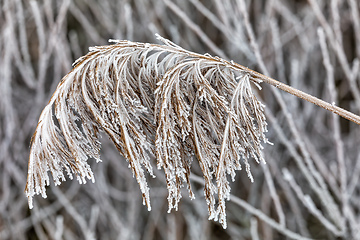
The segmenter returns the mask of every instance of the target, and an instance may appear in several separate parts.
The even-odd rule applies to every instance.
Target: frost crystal
[[[33,137],[29,161],[27,185],[25,191],[32,209],[33,195],[40,194],[46,198],[46,187],[49,183],[48,171],[50,171],[56,186],[65,180],[64,170],[71,180],[74,174],[80,183],[86,183],[86,179],[96,181],[87,159],[100,161],[100,150],[99,131],[104,131],[111,139],[119,151],[126,159],[140,187],[144,205],[151,209],[145,170],[152,175],[151,154],[157,158],[157,167],[164,170],[167,180],[169,211],[173,208],[177,210],[179,202],[182,197],[180,189],[186,182],[190,197],[194,198],[189,179],[191,164],[194,157],[199,163],[204,179],[204,192],[209,212],[209,219],[218,220],[226,228],[225,200],[230,198],[229,174],[234,182],[236,170],[241,170],[241,159],[249,178],[253,181],[248,160],[253,157],[256,161],[263,161],[261,142],[268,142],[264,134],[268,130],[263,106],[254,96],[250,83],[254,83],[258,86],[259,80],[238,68],[236,64],[207,54],[201,55],[184,50],[170,41],[157,36],[165,45],[116,41],[114,45],[90,48],[90,53],[76,61],[73,70],[63,78],[50,101],[41,114],[37,128]]]

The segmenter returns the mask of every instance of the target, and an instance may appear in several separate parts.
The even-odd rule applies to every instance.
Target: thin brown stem
[[[360,116],[346,110],[337,106],[333,103],[331,104],[320,99],[316,97],[294,88],[286,84],[280,82],[270,77],[264,75],[234,62],[233,65],[240,69],[249,73],[252,77],[260,80],[277,88],[309,102],[321,107],[334,113],[338,115],[359,125],[360,125]]]
[[[263,75],[254,71],[250,70],[248,70],[252,73],[253,77],[260,79],[266,83],[267,83],[293,95],[321,107],[334,113],[359,125],[360,125],[360,116],[357,115],[344,109],[337,106],[333,103],[334,104],[331,104],[320,99],[316,97],[299,90],[278,81],[272,78]]]

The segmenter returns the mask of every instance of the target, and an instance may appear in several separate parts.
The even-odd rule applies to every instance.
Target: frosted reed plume
[[[253,157],[257,162],[264,161],[261,142],[268,143],[264,133],[268,131],[264,111],[264,106],[253,94],[251,83],[259,87],[260,80],[251,76],[249,72],[241,70],[235,63],[226,61],[220,58],[190,52],[159,36],[157,37],[166,45],[159,45],[126,41],[112,41],[117,44],[91,48],[89,53],[75,62],[73,70],[62,79],[50,101],[41,114],[32,142],[29,164],[26,191],[30,208],[33,207],[32,199],[35,194],[40,194],[46,199],[46,187],[50,182],[48,171],[50,171],[56,186],[66,179],[63,169],[71,180],[74,175],[81,184],[87,180],[95,181],[94,175],[87,161],[91,159],[101,161],[99,154],[100,147],[99,132],[104,131],[111,139],[120,153],[125,157],[140,187],[144,205],[151,209],[148,186],[145,171],[153,176],[152,162],[155,156],[158,168],[164,170],[167,182],[169,211],[174,208],[178,210],[178,204],[182,196],[180,189],[185,182],[191,199],[195,197],[189,180],[191,164],[194,156],[199,163],[205,182],[204,191],[209,213],[209,219],[218,220],[226,228],[225,200],[229,200],[230,190],[228,174],[234,182],[236,170],[241,170],[241,160],[244,164],[248,176],[253,181],[248,160]]]

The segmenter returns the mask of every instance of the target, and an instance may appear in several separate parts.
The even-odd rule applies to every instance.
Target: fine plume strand
[[[254,95],[252,87],[264,82],[325,108],[359,124],[360,118],[353,114],[233,62],[216,57],[190,52],[157,35],[164,45],[117,40],[109,40],[115,44],[90,48],[90,52],[76,61],[73,70],[62,79],[48,104],[41,113],[37,127],[32,139],[28,167],[28,173],[25,191],[29,204],[29,208],[33,208],[33,196],[39,194],[46,198],[46,188],[50,183],[48,170],[52,175],[55,186],[66,180],[65,174],[72,180],[74,176],[82,184],[88,180],[95,181],[94,175],[87,160],[100,162],[100,132],[105,132],[113,142],[120,153],[127,161],[140,188],[144,204],[151,210],[147,174],[153,177],[153,166],[156,160],[156,168],[164,170],[168,192],[169,211],[175,207],[177,211],[179,202],[182,197],[181,190],[185,182],[191,199],[195,197],[190,185],[190,173],[192,161],[197,160],[203,174],[205,198],[208,206],[209,218],[220,222],[226,228],[225,200],[230,199],[230,186],[228,175],[234,182],[236,170],[241,170],[243,165],[250,180],[253,181],[250,169],[249,159],[265,163],[262,153],[263,143],[271,143],[266,139],[267,124],[264,112],[265,107]]]

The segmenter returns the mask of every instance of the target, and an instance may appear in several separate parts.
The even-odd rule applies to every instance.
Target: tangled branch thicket
[[[221,1],[141,0],[75,0],[53,1],[0,0],[0,239],[291,239],[360,239],[360,189],[358,184],[360,173],[360,129],[358,125],[280,90],[292,93],[357,123],[360,106],[360,6],[357,0],[271,0],[267,1],[225,0]],[[78,61],[71,71],[71,62],[88,52],[88,46],[105,45],[108,39],[129,39],[94,49]],[[30,211],[23,193],[28,169],[30,173],[26,190],[33,207]],[[165,45],[139,43],[154,42],[155,32],[165,37]],[[97,177],[94,184],[81,185],[74,181],[62,181],[71,177],[78,178],[81,183],[93,178]],[[242,166],[252,175],[234,172]],[[141,205],[141,201],[150,206],[151,197],[151,212]],[[32,197],[36,194],[44,195],[47,183],[46,198]],[[256,164],[254,160],[262,161],[262,156],[268,164]],[[269,126],[265,139],[265,116]],[[274,145],[262,144],[267,137]],[[225,229],[208,217],[218,219]],[[29,143],[36,129],[32,142],[29,159]],[[178,210],[167,213],[169,206]],[[261,92],[254,86],[261,83]]]

